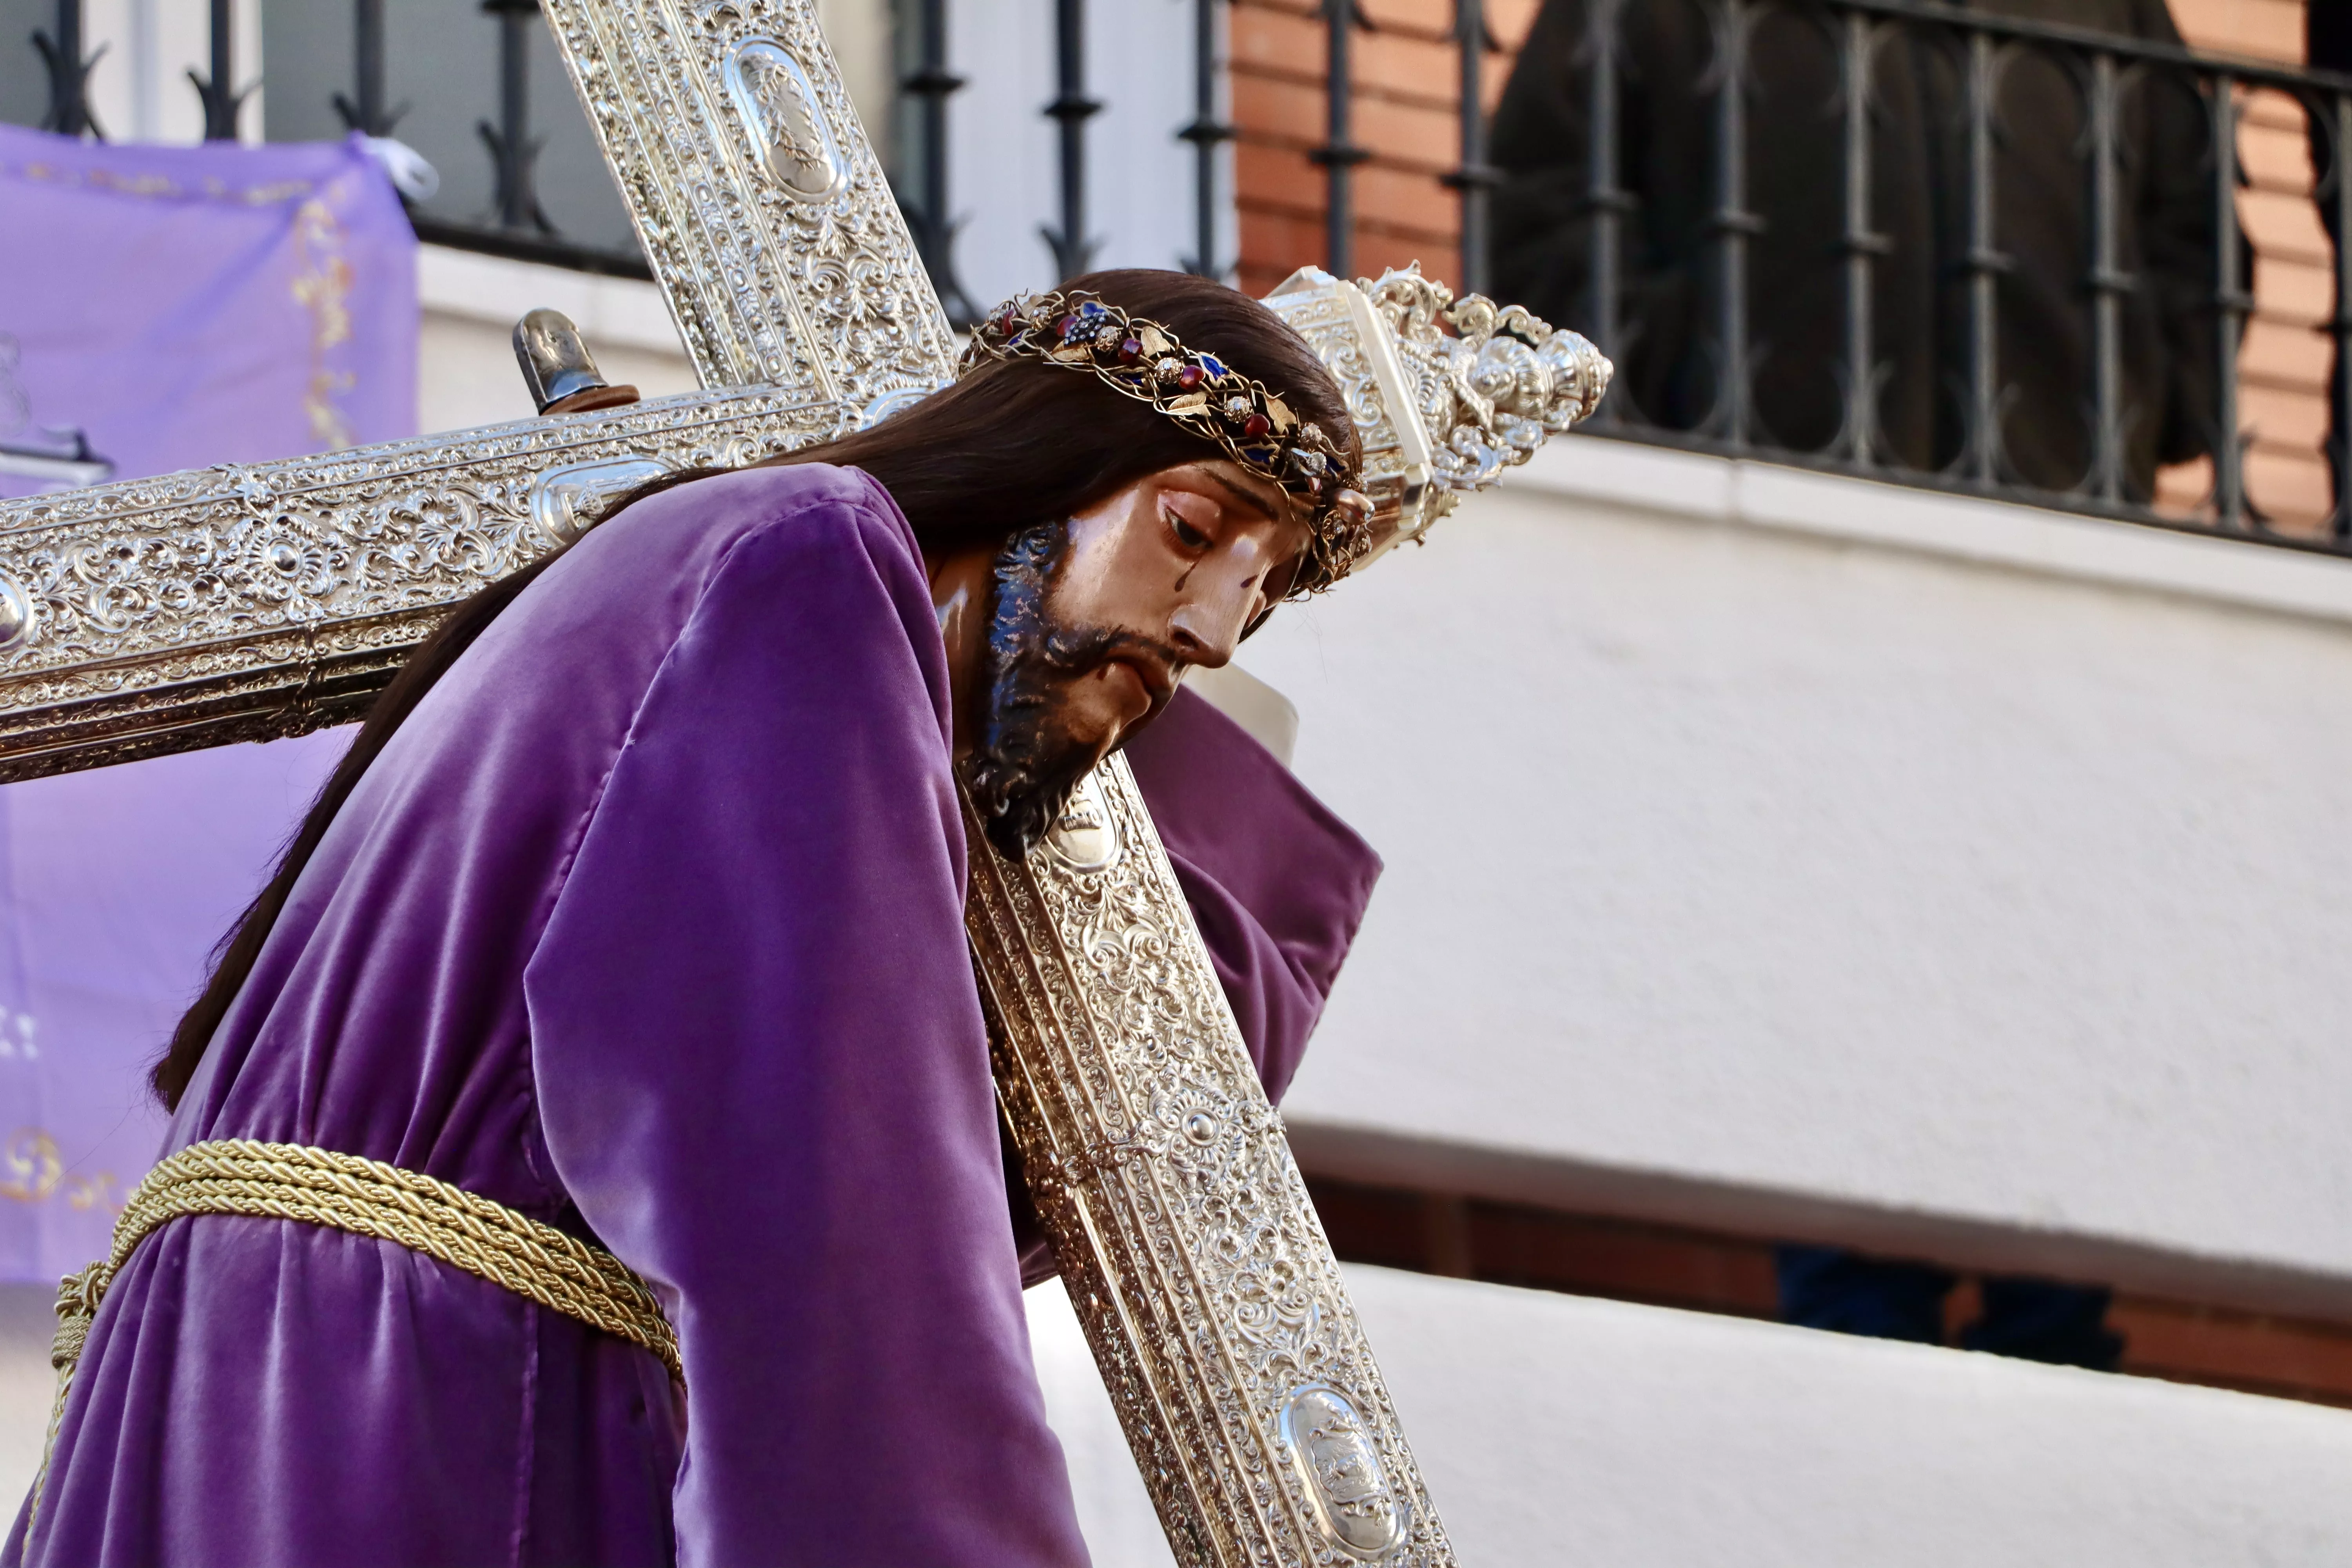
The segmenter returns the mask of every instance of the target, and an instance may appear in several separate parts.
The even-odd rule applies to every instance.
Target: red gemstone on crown
[[[1118,356],[1122,362],[1131,363],[1137,361],[1141,355],[1142,346],[1139,339],[1131,336],[1123,340],[1118,346]]]
[[[1271,423],[1267,416],[1261,413],[1251,413],[1242,425],[1242,431],[1244,437],[1254,439],[1262,437],[1271,431]]]
[[[1199,365],[1186,364],[1177,374],[1175,379],[1178,385],[1187,391],[1198,388],[1207,377],[1205,373]]]

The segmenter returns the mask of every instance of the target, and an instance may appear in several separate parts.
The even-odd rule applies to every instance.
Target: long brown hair
[[[1087,374],[1033,363],[992,363],[872,428],[768,460],[762,466],[821,462],[862,468],[889,490],[929,554],[1004,539],[1039,521],[1067,517],[1138,478],[1214,454],[1215,448],[1144,405],[1109,392]],[[167,1109],[175,1110],[209,1042],[245,983],[297,879],[359,780],[402,723],[484,629],[562,552],[561,548],[461,602],[409,659],[373,705],[358,735],[289,842],[270,879],[215,950],[211,975],[150,1073],[151,1087]],[[1255,376],[1325,429],[1340,450],[1353,456],[1358,442],[1339,387],[1308,346],[1261,304],[1221,285],[1182,273],[1127,268],[1087,275],[1066,283],[1170,328],[1189,348],[1215,354]],[[706,475],[704,471],[667,475],[625,496],[605,517],[646,496]]]

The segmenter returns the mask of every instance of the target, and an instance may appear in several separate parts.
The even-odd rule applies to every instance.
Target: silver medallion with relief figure
[[[1109,807],[1097,773],[1091,773],[1076,786],[1044,842],[1050,852],[1071,870],[1084,873],[1099,872],[1116,864],[1124,850],[1124,844]]]

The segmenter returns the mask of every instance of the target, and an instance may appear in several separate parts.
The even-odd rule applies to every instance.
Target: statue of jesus
[[[1181,685],[1189,668],[1219,668],[1273,605],[1339,578],[1370,545],[1357,438],[1339,387],[1302,339],[1245,295],[1181,274],[1121,270],[1010,304],[979,327],[959,381],[870,429],[751,468],[646,487],[576,542],[460,605],[380,700],[152,1073],[173,1120],[152,1204],[134,1203],[58,1353],[70,1373],[47,1467],[5,1549],[5,1564],[822,1564],[825,1568],[1045,1568],[1087,1561],[1031,1362],[1020,1290],[1054,1268],[1003,1152],[965,921],[964,791],[998,853],[1039,853],[1078,783],[1116,749],[1130,758],[1269,1096],[1286,1088],[1370,893],[1378,858],[1256,742]],[[230,1213],[171,1211],[172,1184],[210,1184]]]

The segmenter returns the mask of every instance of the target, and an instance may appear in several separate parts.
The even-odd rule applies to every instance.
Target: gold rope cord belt
[[[397,1243],[507,1289],[542,1306],[653,1352],[680,1382],[684,1381],[676,1337],[648,1284],[611,1254],[499,1204],[442,1181],[377,1161],[305,1146],[223,1139],[193,1144],[158,1163],[133,1190],[115,1226],[110,1255],[60,1283],[52,1362],[59,1379],[48,1440],[53,1449],[73,1374],[95,1313],[116,1274],[143,1237],[174,1218],[198,1214],[286,1218]],[[46,1456],[30,1510],[37,1515],[47,1465]]]

